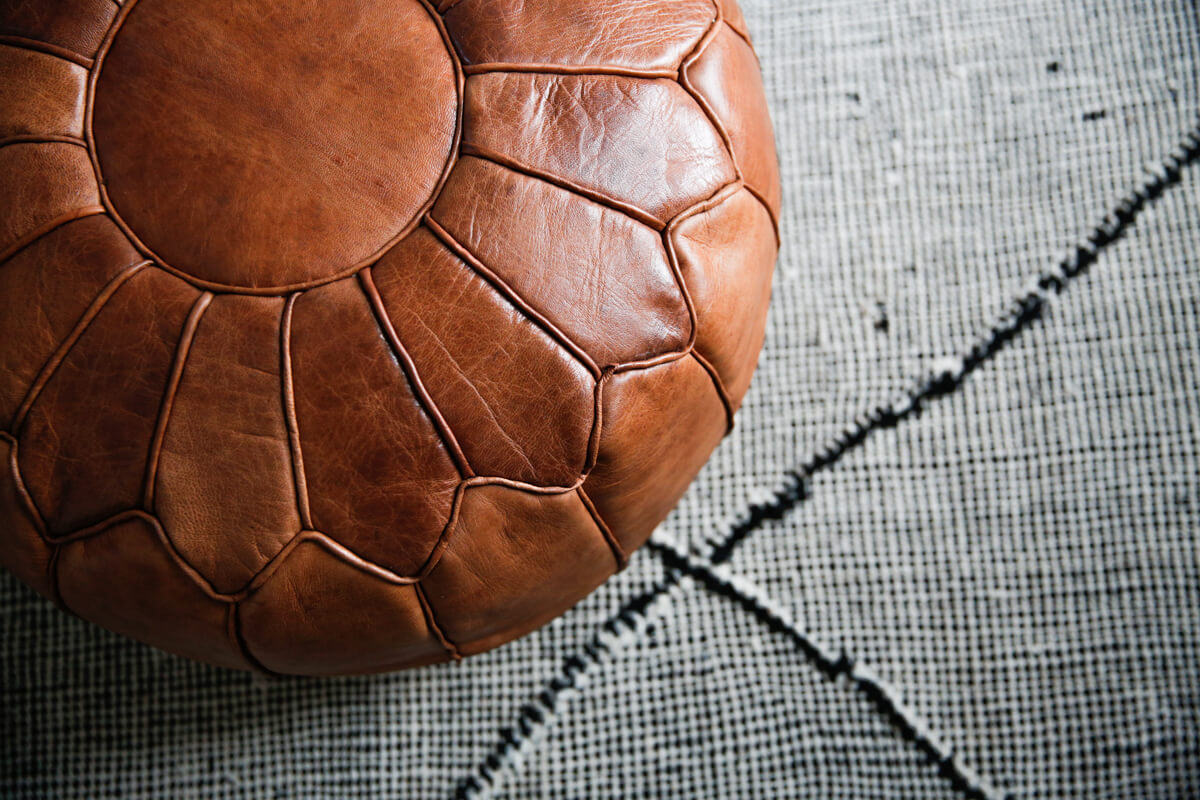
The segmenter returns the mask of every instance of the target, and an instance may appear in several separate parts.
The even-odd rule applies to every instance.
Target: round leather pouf
[[[44,0],[0,5],[0,564],[72,612],[121,634],[209,663],[281,673],[338,674],[392,670],[482,652],[555,618],[611,575],[666,516],[731,424],[761,349],[774,260],[780,193],[775,151],[755,54],[734,0],[347,0],[257,4],[210,0]]]

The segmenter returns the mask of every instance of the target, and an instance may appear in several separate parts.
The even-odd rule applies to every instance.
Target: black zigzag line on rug
[[[1147,169],[1148,179],[1123,196],[1086,238],[1053,267],[1033,277],[1032,286],[1007,305],[997,319],[973,345],[958,357],[938,361],[934,369],[899,397],[864,414],[807,461],[786,473],[782,485],[766,503],[752,504],[725,537],[716,542],[707,560],[715,566],[727,562],[740,542],[769,521],[781,519],[808,497],[811,476],[835,464],[844,454],[863,443],[874,430],[888,428],[919,413],[924,403],[951,394],[970,375],[1039,317],[1048,299],[1063,292],[1073,279],[1084,273],[1107,247],[1121,238],[1150,203],[1182,180],[1183,170],[1200,160],[1200,118],[1161,162]],[[474,798],[494,783],[494,776],[556,711],[564,694],[579,685],[580,676],[612,658],[612,642],[623,632],[634,633],[649,607],[679,584],[686,572],[669,547],[652,545],[647,548],[663,561],[667,569],[664,579],[625,603],[578,652],[566,658],[562,669],[533,700],[520,708],[515,725],[500,731],[501,740],[474,772],[459,783],[455,798]],[[918,744],[954,786],[976,799],[983,785],[950,754]],[[919,732],[910,721],[891,712],[900,708],[885,690],[859,678],[859,685],[870,696],[880,697],[878,707],[904,738],[914,739]],[[802,652],[828,674],[810,640],[789,634]],[[852,660],[832,671],[834,676],[855,670]],[[705,587],[711,571],[702,568],[695,576]],[[760,605],[736,592],[740,603]]]

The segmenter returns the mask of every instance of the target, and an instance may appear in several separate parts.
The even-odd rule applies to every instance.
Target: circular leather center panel
[[[419,0],[358,0],[346,3],[306,0],[281,4],[231,3],[227,0],[140,0],[119,20],[101,56],[92,96],[90,141],[111,209],[133,236],[168,267],[210,287],[260,292],[316,285],[355,271],[402,235],[431,202],[454,149],[459,108],[456,69],[437,23]]]

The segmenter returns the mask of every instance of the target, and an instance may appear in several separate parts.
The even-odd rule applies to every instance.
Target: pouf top
[[[324,675],[388,670],[474,655],[549,622],[621,568],[674,506],[734,420],[763,342],[781,190],[757,58],[733,0],[480,0],[239,3],[211,0],[47,0],[0,8],[0,563],[80,617],[178,654],[239,669]]]
[[[408,232],[430,202],[452,160],[460,103],[455,59],[431,10],[417,0],[343,4],[303,0],[269,7],[218,0],[144,0],[129,3],[115,22],[97,61],[90,131],[100,177],[113,213],[131,236],[163,265],[216,290],[286,291],[315,285],[355,272]]]

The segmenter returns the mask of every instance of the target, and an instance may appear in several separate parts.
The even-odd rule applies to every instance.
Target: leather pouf
[[[665,517],[731,424],[761,348],[777,241],[778,167],[756,59],[734,0],[290,0],[273,4],[211,0],[11,0],[0,5],[0,562],[29,584],[85,619],[175,653],[221,665],[283,673],[334,674],[390,670],[477,653],[530,631],[561,613],[612,574]]]

